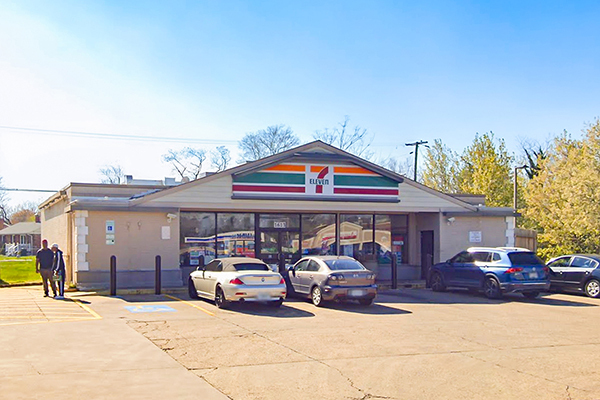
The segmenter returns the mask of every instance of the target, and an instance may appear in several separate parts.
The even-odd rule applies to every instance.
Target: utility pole
[[[416,183],[417,179],[417,170],[418,154],[418,150],[420,145],[424,145],[428,148],[427,143],[429,142],[420,140],[420,141],[415,142],[411,143],[407,143],[404,145],[409,146],[414,146],[415,148],[414,152],[415,156],[414,167],[414,180]]]
[[[518,204],[518,178],[517,171],[520,169],[524,169],[528,167],[528,165],[522,165],[524,166],[515,167],[514,170],[514,175],[513,180],[514,178],[514,184],[513,189],[514,187],[513,202],[513,208],[515,212],[517,212]]]

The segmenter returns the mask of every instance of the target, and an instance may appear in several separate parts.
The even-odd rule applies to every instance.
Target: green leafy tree
[[[424,168],[422,174],[422,181],[425,185],[437,190],[447,193],[454,193],[458,191],[459,187],[460,164],[458,155],[448,147],[444,145],[440,139],[435,139],[433,143],[426,149],[424,160]]]
[[[511,174],[514,157],[507,152],[503,139],[496,140],[493,133],[489,132],[482,135],[477,134],[472,144],[464,150],[461,160],[461,168],[458,186],[462,193],[482,194],[486,196],[486,206],[507,207],[511,205],[513,194],[513,187]]]
[[[568,253],[600,253],[600,180],[600,120],[598,120],[587,129],[585,137],[580,140],[574,140],[566,132],[556,138],[545,159],[540,162],[538,174],[529,182],[525,193],[527,207],[524,211],[526,217],[535,222],[539,227],[538,237],[541,255],[548,257]]]

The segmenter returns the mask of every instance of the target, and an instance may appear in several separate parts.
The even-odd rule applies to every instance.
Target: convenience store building
[[[400,280],[424,279],[430,266],[469,246],[515,246],[515,216],[512,208],[491,208],[478,204],[483,198],[444,194],[318,140],[267,158],[248,163],[186,183],[134,181],[119,185],[71,183],[41,204],[42,237],[59,244],[65,253],[68,279],[81,288],[108,288],[110,256],[117,256],[117,281],[120,288],[153,287],[155,256],[161,255],[163,286],[183,286],[189,272],[216,257],[245,256],[261,258],[275,269],[283,270],[304,255],[335,254],[352,256],[377,273],[379,282],[390,281],[392,274],[392,256],[397,260],[397,275]]]

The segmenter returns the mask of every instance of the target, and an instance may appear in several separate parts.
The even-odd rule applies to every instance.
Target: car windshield
[[[366,268],[356,260],[340,259],[334,259],[330,260],[324,260],[328,267],[332,270],[365,270]]]
[[[540,258],[538,258],[536,254],[532,252],[513,252],[508,254],[510,260],[513,265],[545,265]]]
[[[234,267],[236,271],[268,271],[270,270],[268,266],[264,264],[254,263],[237,263],[239,264],[234,264]]]

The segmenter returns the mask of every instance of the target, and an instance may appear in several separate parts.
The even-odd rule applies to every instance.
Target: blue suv
[[[431,269],[428,278],[428,286],[435,291],[443,291],[448,287],[459,287],[483,292],[489,298],[500,298],[503,293],[519,292],[528,298],[536,298],[541,291],[547,291],[550,286],[548,267],[529,249],[500,247],[496,248],[486,247],[473,247],[459,253],[445,262],[434,265]]]

